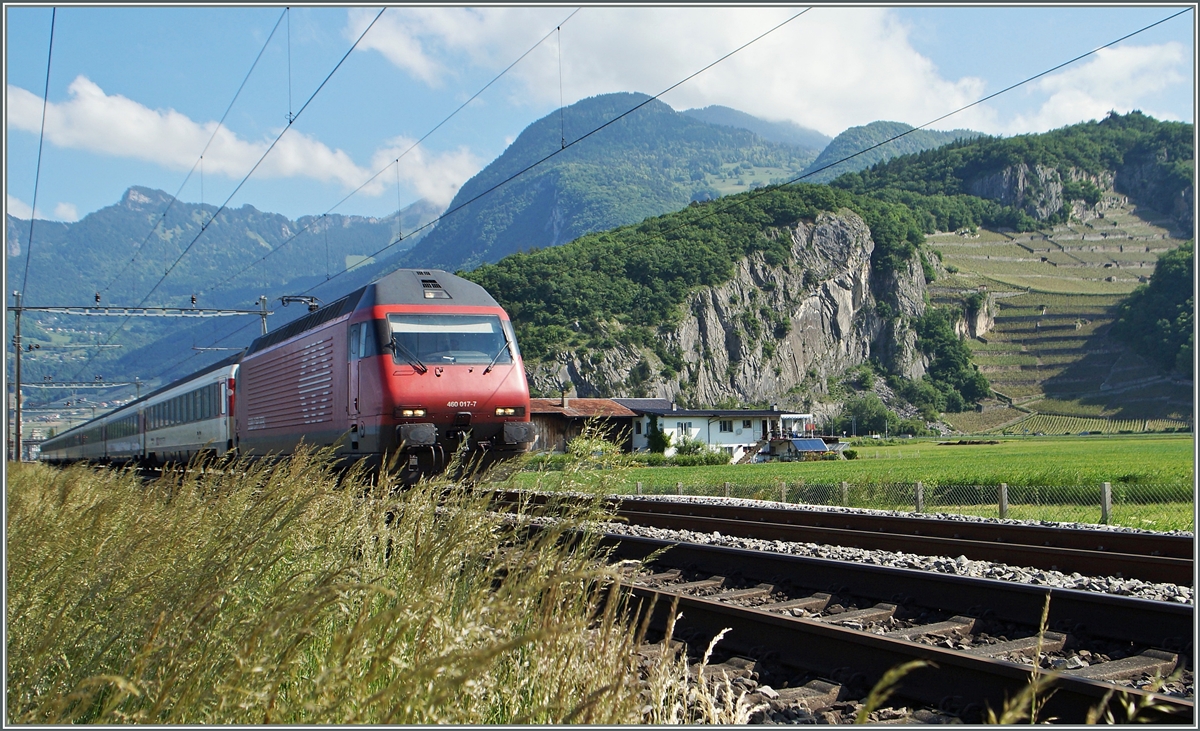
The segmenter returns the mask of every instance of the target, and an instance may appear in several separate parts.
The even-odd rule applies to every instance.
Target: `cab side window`
[[[374,329],[369,322],[361,324],[361,338],[362,344],[359,353],[360,357],[369,357],[377,355],[376,338]]]
[[[355,324],[350,327],[349,336],[349,360],[353,360],[359,357],[361,346],[361,342],[362,328],[361,324]]]

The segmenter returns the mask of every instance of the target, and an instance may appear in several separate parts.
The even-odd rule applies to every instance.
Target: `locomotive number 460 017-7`
[[[477,406],[478,401],[450,401],[446,403],[448,408],[472,408]]]

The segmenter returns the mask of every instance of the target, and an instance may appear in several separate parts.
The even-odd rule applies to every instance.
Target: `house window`
[[[752,421],[749,419],[745,419],[742,423],[742,428],[744,429],[748,429],[752,428]]]
[[[733,430],[733,424],[732,420],[721,420],[719,423],[719,431],[724,433],[727,432],[731,433]]]
[[[681,433],[685,435],[690,435],[690,431],[692,428],[692,422],[677,422],[676,429]]]
[[[642,425],[641,421],[634,421],[634,432],[638,435],[642,434]]]

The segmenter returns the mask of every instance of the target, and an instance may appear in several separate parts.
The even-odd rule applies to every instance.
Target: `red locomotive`
[[[235,389],[235,448],[243,455],[291,454],[299,444],[334,445],[341,459],[369,459],[374,466],[396,456],[407,477],[442,471],[455,452],[465,446],[468,459],[486,463],[527,452],[538,436],[529,416],[529,389],[510,319],[496,301],[480,286],[441,270],[398,270],[255,341],[240,360]]]

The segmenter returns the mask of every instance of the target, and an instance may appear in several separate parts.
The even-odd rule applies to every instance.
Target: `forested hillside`
[[[960,339],[966,317],[981,315],[984,298],[973,286],[940,287],[939,306],[923,312],[892,287],[916,270],[928,282],[938,277],[940,254],[922,244],[928,234],[985,226],[1034,231],[1070,217],[1101,218],[1114,193],[1113,181],[1125,181],[1141,195],[1175,196],[1190,150],[1181,140],[1189,126],[1161,123],[1136,113],[1048,133],[1005,140],[982,138],[911,155],[839,179],[833,186],[794,185],[767,189],[691,205],[681,212],[582,237],[564,246],[514,255],[468,275],[497,294],[516,320],[528,362],[544,371],[571,353],[566,372],[578,387],[597,388],[596,373],[603,372],[611,391],[687,394],[687,379],[697,377],[685,353],[670,349],[700,300],[717,302],[715,292],[730,292],[729,313],[720,319],[729,341],[727,376],[733,383],[746,367],[740,357],[769,368],[790,331],[802,299],[824,286],[812,262],[797,259],[796,222],[817,221],[823,211],[853,210],[869,227],[873,245],[870,260],[875,327],[891,328],[887,347],[863,352],[889,373],[892,389],[927,417],[967,407],[990,394],[987,377],[972,365],[970,351]],[[760,265],[794,273],[799,290],[783,300],[783,310],[734,303],[752,279],[764,297],[772,297],[772,275],[759,272]],[[757,397],[801,402],[830,387],[832,375],[814,379],[811,375],[787,388],[767,384]],[[901,343],[923,357],[925,378],[895,378],[908,359],[885,352]],[[1037,277],[1054,276],[1055,267],[1044,257]],[[627,362],[638,351],[643,360],[630,368]]]
[[[815,183],[828,182],[845,173],[862,170],[892,158],[938,148],[957,140],[966,140],[979,137],[980,133],[969,130],[959,129],[948,131],[916,130],[910,125],[898,122],[878,121],[865,125],[847,129],[831,141],[812,164],[806,168],[804,182]],[[879,144],[906,132],[903,136],[885,144]]]
[[[594,134],[589,133],[650,99],[645,94],[617,93],[586,99],[545,117],[529,126],[500,157],[462,186],[436,230],[404,259],[406,265],[466,269],[521,251],[559,245],[591,232],[610,229],[683,208],[690,202],[718,197],[711,179],[734,167],[771,169],[778,178],[797,173],[814,158],[812,151],[763,139],[748,130],[710,124],[677,112],[662,102],[652,101]],[[518,179],[505,181],[536,163]]]
[[[745,129],[773,142],[792,145],[817,152],[821,151],[831,142],[831,138],[821,133],[789,121],[778,122],[765,120],[725,106],[713,105],[707,107],[684,110],[682,113],[707,123]]]
[[[1194,172],[1193,125],[1184,123],[1160,122],[1137,111],[1124,115],[1111,113],[1102,121],[1077,124],[1043,134],[958,141],[941,148],[893,159],[866,170],[845,174],[832,183],[835,187],[920,207],[936,217],[932,225],[942,231],[971,226],[1007,227],[1022,231],[1066,221],[1071,213],[1071,200],[1095,206],[1105,188],[1117,190],[1158,211],[1176,216],[1184,228],[1191,229],[1191,189]]]
[[[1180,247],[1161,256],[1148,284],[1139,286],[1118,308],[1118,318],[1110,332],[1113,336],[1126,342],[1165,371],[1174,371],[1188,378],[1194,378],[1194,334],[1195,304],[1193,292],[1194,281],[1194,241],[1189,241]]]

